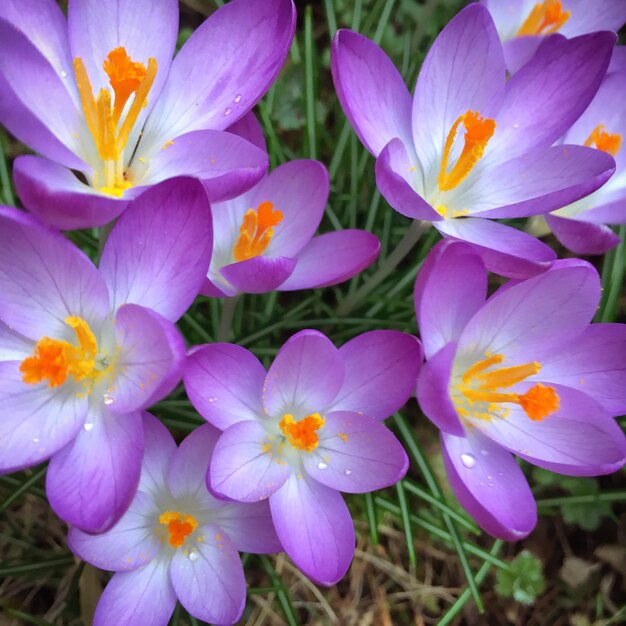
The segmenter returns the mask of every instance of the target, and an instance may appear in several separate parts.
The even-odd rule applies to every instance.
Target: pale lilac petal
[[[587,255],[601,255],[618,245],[621,241],[619,236],[607,225],[591,223],[550,214],[545,216],[548,224],[553,233],[562,245],[576,254]]]
[[[142,417],[144,433],[144,450],[138,489],[154,497],[163,492],[167,485],[167,473],[177,448],[175,441],[167,428],[155,417],[151,413],[143,412]]]
[[[65,321],[68,316],[79,316],[90,324],[99,324],[109,311],[109,296],[104,282],[87,256],[64,237],[46,228],[21,211],[0,207],[0,292],[2,296],[0,303],[0,319],[12,329],[36,341],[46,335],[53,338],[64,338],[72,334]]]
[[[254,355],[243,347],[224,343],[214,343],[197,348],[189,356],[185,367],[184,380],[186,392],[197,411],[210,423],[223,430],[240,421],[251,420],[264,415],[261,400],[266,372],[264,367]]]
[[[93,625],[98,626],[167,626],[175,607],[177,599],[169,575],[169,560],[154,559],[148,565],[133,571],[116,573],[106,587],[97,605]]]
[[[227,128],[227,132],[229,132],[239,136],[256,146],[265,152],[267,152],[267,147],[263,129],[256,116],[251,110],[233,124]]]
[[[55,454],[50,461],[47,474],[46,489],[49,502],[56,513],[69,524],[89,532],[100,532],[109,528],[123,515],[133,498],[139,481],[144,444],[142,417],[139,412],[120,415],[108,412],[105,407],[97,408],[92,406],[84,427],[73,442]]]
[[[342,108],[363,144],[374,156],[378,155],[390,140],[397,137],[409,145],[412,145],[411,126],[411,96],[400,74],[389,58],[376,44],[360,34],[342,29],[336,33],[332,43],[331,54],[331,67],[335,86]]]
[[[321,412],[334,400],[342,386],[345,374],[345,367],[339,351],[328,338],[321,333],[314,330],[303,330],[291,337],[281,348],[269,369],[264,384],[263,404],[266,413],[273,417],[279,418],[286,413],[306,415],[310,413]]]
[[[180,333],[172,323],[151,310],[134,304],[125,304],[118,309],[115,320],[115,328],[119,352],[116,355],[115,370],[117,374],[108,390],[110,402],[109,409],[116,413],[127,413],[148,407],[167,395],[181,379],[186,354],[184,341]]]
[[[201,184],[185,177],[164,182],[152,188],[135,200],[115,226],[106,243],[100,264],[100,270],[110,290],[114,309],[126,303],[134,303],[152,309],[172,321],[177,320],[192,303],[205,277],[210,262],[212,235],[209,205]]]
[[[496,445],[481,434],[471,431],[464,438],[441,433],[443,459],[451,486],[458,500],[485,531],[499,538],[509,541],[520,540],[529,534],[537,523],[537,508],[531,491],[522,471],[510,453]]]
[[[340,493],[322,485],[305,474],[294,475],[270,499],[270,506],[276,530],[285,550],[297,566],[310,578],[319,584],[329,586],[336,584],[347,572],[354,554],[355,544],[354,526],[348,509]]]
[[[626,0],[596,0],[590,4],[585,0],[568,0],[567,6],[571,8],[571,17],[560,30],[564,35],[569,37],[587,32],[591,32],[599,30],[608,30],[617,32],[626,22]]]
[[[412,335],[390,330],[370,331],[359,335],[342,346],[339,351],[345,367],[345,375],[343,384],[336,397],[327,411],[350,411],[364,414],[377,419],[385,419],[398,410],[405,404],[414,391],[417,377],[423,358],[420,342]]]
[[[278,291],[288,291],[312,288],[318,288],[337,284],[349,279],[372,264],[378,256],[380,249],[380,242],[376,236],[366,231],[351,229],[347,229],[327,233],[314,237],[298,254],[296,259],[297,263],[292,273],[279,287]]]
[[[194,549],[194,558],[178,549],[173,557],[170,570],[170,576],[176,595],[185,609],[196,618],[216,624],[233,624],[239,620],[244,609],[246,596],[246,587],[243,567],[236,549],[234,545],[218,526],[207,525],[200,527],[197,531],[203,539]]]
[[[22,335],[14,331],[0,321],[0,361],[21,361],[25,358],[31,355],[34,347],[33,342]]]
[[[531,60],[544,40],[545,36],[530,36],[515,37],[503,43],[503,50],[505,58],[505,63],[508,71],[512,74],[518,71],[520,68]]]
[[[325,423],[318,433],[319,437],[318,447],[312,452],[303,456],[303,464],[306,471],[313,479],[331,489],[351,493],[364,493],[387,487],[394,484],[406,474],[409,462],[403,447],[392,432],[381,422],[365,415],[346,411],[335,411],[325,414]]]
[[[610,201],[606,204],[592,208],[582,213],[577,216],[580,220],[589,223],[602,225],[607,224],[626,224],[626,189],[624,195],[615,199]]]
[[[23,383],[18,361],[0,361],[0,401],[2,405],[2,416],[0,420],[0,472],[4,473],[34,465],[46,459],[72,441],[80,429],[87,413],[87,398],[77,395],[76,387],[65,385],[51,390],[46,383],[31,384]]]
[[[224,432],[215,447],[206,480],[212,491],[222,496],[245,502],[254,502],[268,497],[283,485],[291,473],[291,467],[273,452],[271,445],[272,439],[263,426],[254,420],[235,423]]]
[[[251,293],[265,293],[276,290],[291,276],[297,263],[296,259],[285,257],[277,257],[271,258],[263,256],[256,256],[240,262],[236,262],[222,267],[219,271],[227,282],[240,292]]]

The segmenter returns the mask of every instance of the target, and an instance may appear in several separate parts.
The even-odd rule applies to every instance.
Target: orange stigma
[[[502,363],[504,359],[503,355],[489,355],[484,359],[475,363],[466,370],[453,393],[453,399],[458,411],[462,416],[489,420],[494,416],[505,418],[509,411],[498,406],[501,403],[512,403],[520,405],[531,420],[539,422],[559,409],[560,399],[554,388],[538,383],[523,394],[501,391],[515,385],[538,373],[542,366],[537,362],[527,363],[515,366],[490,369],[496,365]]]
[[[285,414],[279,422],[279,426],[283,434],[294,448],[305,451],[310,453],[317,448],[319,441],[317,431],[324,426],[325,420],[319,413],[313,413],[298,421],[294,420],[293,415],[289,414]]]
[[[246,260],[260,255],[266,250],[274,235],[274,227],[278,225],[283,219],[283,213],[278,210],[274,210],[272,202],[267,201],[259,204],[257,210],[249,209],[244,216],[238,239],[233,248],[233,258],[238,262]]]
[[[620,134],[611,134],[605,131],[605,126],[601,124],[596,126],[584,143],[584,146],[589,147],[594,147],[607,153],[614,157],[616,156],[621,147],[622,137]]]
[[[168,540],[170,546],[177,548],[181,547],[184,543],[187,537],[198,527],[198,523],[195,517],[191,515],[185,515],[175,511],[167,511],[159,516],[159,523],[166,526],[169,535]]]
[[[522,25],[515,36],[543,35],[547,35],[555,33],[567,22],[571,15],[571,11],[564,11],[561,0],[546,0],[535,5]]]
[[[455,121],[450,130],[445,142],[438,180],[438,186],[441,191],[448,191],[453,189],[464,181],[479,160],[483,157],[487,144],[495,132],[496,124],[494,119],[481,117],[478,112],[468,111]],[[464,144],[461,153],[450,171],[448,170],[450,155],[455,142],[458,129],[461,124],[465,127]]]

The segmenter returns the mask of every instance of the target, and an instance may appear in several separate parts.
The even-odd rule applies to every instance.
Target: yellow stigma
[[[495,132],[496,124],[494,119],[481,117],[479,113],[468,110],[455,121],[450,130],[445,142],[438,180],[438,186],[441,191],[448,191],[453,189],[464,181],[479,160],[483,157],[487,144]],[[448,171],[450,155],[456,139],[457,131],[462,123],[465,128],[464,145],[460,154],[450,171]]]
[[[238,239],[233,248],[233,258],[238,262],[246,260],[260,255],[266,250],[274,235],[274,227],[278,225],[283,219],[283,213],[278,210],[274,210],[272,203],[268,201],[260,203],[257,210],[249,209],[244,216]]]
[[[535,5],[522,25],[515,36],[543,35],[547,35],[555,33],[567,22],[571,15],[571,11],[564,11],[561,0],[545,0],[544,2],[540,2]]]
[[[318,447],[319,439],[317,431],[325,425],[325,419],[318,413],[313,413],[298,421],[294,420],[293,415],[289,414],[285,414],[279,422],[279,426],[283,434],[293,447],[310,453]]]
[[[87,125],[94,140],[98,154],[104,165],[104,185],[99,187],[100,191],[120,197],[132,184],[126,179],[123,169],[124,150],[141,111],[147,104],[147,97],[156,77],[157,69],[157,59],[149,58],[147,67],[129,57],[124,47],[117,47],[109,53],[103,63],[103,68],[107,75],[114,95],[113,102],[109,89],[101,88],[96,99],[83,60],[78,56],[73,62],[78,88]],[[134,97],[123,120],[122,116],[128,102],[133,94]]]
[[[605,126],[601,124],[596,126],[584,143],[584,146],[589,147],[595,147],[596,149],[604,151],[614,157],[616,156],[620,149],[622,141],[622,137],[619,133],[611,134],[605,131]]]
[[[167,527],[168,536],[168,541],[171,546],[175,548],[181,547],[184,543],[187,537],[198,527],[198,523],[196,519],[193,515],[184,515],[177,511],[167,511],[159,516],[159,523]]]
[[[79,317],[71,316],[65,319],[65,323],[73,329],[76,336],[78,346],[66,341],[44,337],[36,343],[33,355],[26,358],[21,362],[20,367],[23,382],[30,384],[37,384],[46,380],[50,388],[58,387],[64,383],[69,377],[76,382],[85,382],[88,394],[93,384],[106,375],[112,373],[113,363],[102,360],[98,361],[98,346],[94,335],[86,321]]]
[[[533,386],[524,394],[502,391],[515,385],[538,373],[541,367],[538,362],[527,363],[510,367],[493,368],[504,361],[503,355],[488,355],[468,368],[452,391],[452,397],[460,416],[489,420],[494,416],[505,418],[509,410],[498,406],[502,403],[511,403],[520,405],[531,420],[540,421],[559,409],[560,399],[554,388],[539,383]]]

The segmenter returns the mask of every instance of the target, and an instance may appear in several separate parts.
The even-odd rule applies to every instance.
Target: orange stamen
[[[584,146],[589,147],[593,147],[606,152],[615,157],[620,149],[622,140],[622,136],[619,134],[610,134],[604,130],[604,125],[597,125],[584,143]]]
[[[441,191],[448,191],[458,186],[469,174],[476,164],[483,156],[487,145],[495,131],[496,123],[493,119],[481,117],[478,112],[467,111],[456,120],[452,126],[445,141],[440,170],[438,177],[438,186]],[[450,154],[455,142],[458,129],[461,124],[465,127],[464,144],[462,151],[452,169],[448,172]]]
[[[300,450],[311,452],[318,446],[319,440],[317,431],[325,425],[325,419],[318,413],[313,413],[298,421],[294,420],[293,416],[289,414],[285,414],[279,422],[279,426],[284,435],[292,446]]]
[[[278,210],[274,210],[271,202],[266,201],[259,204],[257,210],[249,209],[244,216],[240,229],[240,233],[233,249],[233,258],[238,262],[243,261],[261,255],[267,248],[274,234],[274,227],[278,225],[283,219],[283,213]]]
[[[125,105],[132,94],[138,91],[140,85],[145,78],[147,73],[146,67],[142,63],[132,61],[128,55],[124,47],[118,47],[111,51],[107,56],[103,64],[104,70],[109,77],[109,81],[115,95],[115,105],[113,113],[113,119],[116,126],[120,118]]]
[[[571,11],[564,11],[561,0],[547,0],[536,4],[516,34],[518,36],[541,35],[547,35],[555,33],[567,22],[571,15]]]
[[[185,515],[175,511],[167,511],[160,515],[159,520],[160,524],[165,525],[169,534],[168,540],[170,545],[175,548],[181,547],[184,543],[187,537],[198,527],[198,523],[195,517],[191,515]]]

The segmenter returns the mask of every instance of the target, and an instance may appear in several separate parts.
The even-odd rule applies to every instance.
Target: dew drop
[[[319,462],[318,465],[318,469],[323,470],[327,469],[328,466],[327,463],[323,462]]]
[[[103,395],[103,400],[105,405],[110,405],[114,402],[114,398],[112,394],[108,391],[105,391]]]
[[[233,108],[229,107],[224,111],[224,115],[227,116],[231,114]]]
[[[345,472],[345,474],[349,476],[350,475],[352,474],[352,470],[350,469],[346,469]]]
[[[198,552],[194,550],[195,551],[190,552],[189,556],[189,560],[193,562],[197,561],[199,557],[199,556]]]
[[[209,397],[208,400],[210,403],[213,403],[217,401],[219,399],[216,397]]]
[[[66,78],[68,74],[65,70],[62,70],[60,73],[61,77]]]
[[[474,456],[474,455],[468,453],[464,453],[462,454],[461,455],[461,460],[464,466],[469,469],[473,468],[476,464],[476,460]]]
[[[34,437],[32,441],[34,442],[32,443],[39,443],[40,441],[41,440],[37,437]]]
[[[92,422],[86,422],[83,427],[85,431],[90,431],[93,429],[94,425],[94,423]]]
[[[235,96],[234,101],[236,103],[240,103],[242,99],[242,95],[240,94],[239,94]]]

